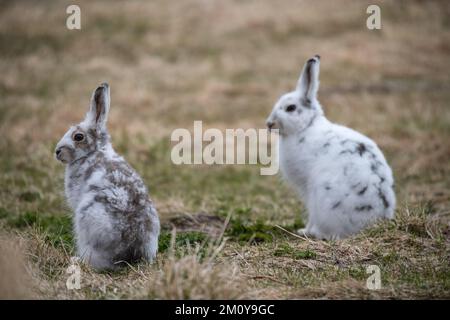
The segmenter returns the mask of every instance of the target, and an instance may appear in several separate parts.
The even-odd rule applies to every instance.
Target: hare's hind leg
[[[155,260],[158,249],[158,235],[154,234],[153,233],[150,237],[150,241],[146,244],[145,251],[145,257],[148,262],[152,262]]]
[[[97,270],[112,270],[117,268],[118,266],[114,265],[111,260],[110,257],[105,255],[104,253],[94,249],[90,247],[85,247],[84,252],[80,252],[79,254],[82,261]]]

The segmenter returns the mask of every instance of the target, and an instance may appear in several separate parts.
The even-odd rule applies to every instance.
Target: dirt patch
[[[197,213],[199,214],[192,215],[188,214],[171,218],[167,221],[162,223],[162,230],[171,230],[175,228],[177,232],[201,232],[207,234],[210,238],[215,239],[221,236],[225,225],[225,219],[221,217],[205,213]]]

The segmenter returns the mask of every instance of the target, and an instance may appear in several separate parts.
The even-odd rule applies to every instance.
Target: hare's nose
[[[270,121],[269,121],[266,123],[268,128],[271,129],[274,127],[274,122]]]
[[[60,156],[59,155],[61,152],[62,151],[61,148],[57,148],[59,149],[56,149],[55,154],[56,152],[56,156]]]

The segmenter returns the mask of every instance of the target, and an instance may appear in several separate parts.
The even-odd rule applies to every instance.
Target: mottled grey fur
[[[65,179],[65,190],[68,201],[74,212],[74,227],[77,243],[77,251],[82,259],[97,269],[113,269],[125,263],[131,263],[142,260],[152,261],[156,256],[160,226],[158,215],[156,210],[148,196],[148,191],[141,178],[126,161],[113,150],[106,126],[106,122],[109,110],[109,88],[108,84],[103,84],[93,92],[90,109],[84,121],[78,125],[70,128],[58,144],[56,150],[57,158],[67,164]],[[81,141],[75,141],[80,134],[84,137]]]

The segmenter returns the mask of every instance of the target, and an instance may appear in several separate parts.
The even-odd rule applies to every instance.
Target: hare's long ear
[[[308,60],[305,64],[297,85],[297,91],[299,91],[303,103],[307,105],[311,103],[316,98],[319,86],[320,55],[317,55],[312,58]]]
[[[99,130],[106,129],[106,124],[110,106],[110,91],[108,83],[103,83],[98,87],[96,88],[92,95],[90,105],[90,109],[86,116],[86,120],[93,126]]]

